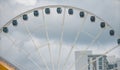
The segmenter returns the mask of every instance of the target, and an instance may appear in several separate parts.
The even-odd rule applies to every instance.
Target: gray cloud
[[[1,56],[10,61],[13,63],[22,70],[28,70],[32,69],[37,70],[39,65],[42,70],[46,70],[45,67],[44,63],[41,61],[39,60],[43,60],[39,57],[38,51],[34,50],[37,48],[33,47],[34,45],[30,37],[28,37],[28,34],[25,28],[24,24],[27,25],[31,32],[32,32],[33,38],[35,40],[35,44],[39,47],[39,45],[44,45],[44,47],[39,50],[44,57],[47,63],[50,68],[52,67],[51,65],[49,52],[46,44],[47,43],[44,25],[43,22],[42,17],[38,17],[38,18],[32,16],[34,15],[30,14],[29,17],[29,21],[26,22],[20,19],[19,20],[19,24],[17,27],[13,27],[11,24],[9,28],[10,30],[8,37],[9,35],[11,39],[15,41],[17,38],[16,44],[18,45],[16,45],[19,49],[18,49],[14,47],[8,47],[8,45],[11,46],[13,46],[12,45],[11,41],[6,38],[6,35],[8,35],[3,33],[1,34],[0,35],[1,36],[0,45],[3,47],[0,47],[3,50],[0,50],[0,56]],[[19,14],[30,9],[40,6],[54,4],[58,4],[69,5],[85,9],[96,14],[97,15],[101,17],[111,25],[116,31],[119,36],[119,26],[120,22],[119,18],[120,4],[119,0],[113,1],[114,0],[109,0],[109,2],[104,0],[99,1],[93,0],[89,1],[85,0],[79,0],[81,1],[75,0],[77,1],[70,0],[62,1],[62,0],[59,2],[54,0],[50,2],[51,1],[43,1],[37,0],[38,3],[34,6],[22,5],[25,3],[17,3],[16,1],[12,0],[5,1],[1,0],[0,1],[0,18],[2,19],[0,22],[0,27],[1,27],[9,20]],[[78,12],[76,12],[73,16],[69,16],[66,12],[66,17],[63,39],[61,65],[59,66],[62,66],[69,51],[73,43],[81,23],[82,23],[83,20],[79,19]],[[53,11],[55,11],[54,9],[50,16],[45,15],[46,22],[48,25],[48,34],[49,36],[53,54],[55,67],[57,68],[57,63],[59,44],[61,31],[62,19],[62,15],[58,15]],[[82,32],[80,35],[80,37],[76,43],[77,43],[75,46],[74,51],[78,50],[82,50],[86,48],[88,46],[99,31],[101,29],[99,26],[99,20],[95,23],[90,23],[89,18],[88,16],[86,23]],[[116,45],[116,38],[109,36],[109,29],[106,29],[98,40],[98,41],[95,42],[95,44],[90,46],[89,50],[93,50],[94,53],[97,53],[99,51],[101,54],[112,47]],[[118,57],[119,57],[118,53],[119,51],[119,47],[118,49],[113,51],[114,53],[111,52],[109,55],[115,55]],[[68,63],[69,64],[71,64],[73,61],[74,63],[74,52],[72,52],[72,54]],[[29,51],[31,54],[29,58],[32,58],[30,59],[28,59],[26,55]],[[84,32],[87,32],[91,34],[90,36]],[[23,68],[27,68],[28,69],[22,69],[22,68],[23,64],[24,66]],[[28,52],[27,53],[24,52],[24,50]],[[36,62],[36,64],[32,63],[35,62]],[[44,26],[40,26],[40,24],[42,25]],[[23,49],[22,51],[21,49],[22,47]],[[11,56],[10,58],[9,60],[9,56]],[[18,64],[20,64],[20,65],[16,65]],[[52,16],[53,18],[50,17]],[[33,60],[32,62],[31,59]]]

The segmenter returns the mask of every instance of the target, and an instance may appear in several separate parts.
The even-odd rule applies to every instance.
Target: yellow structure
[[[4,61],[0,60],[0,70],[14,70],[16,69]]]

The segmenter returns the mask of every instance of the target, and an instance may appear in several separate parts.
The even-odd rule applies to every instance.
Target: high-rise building
[[[108,68],[108,62],[106,58],[106,55],[102,55],[100,54],[98,55],[88,55],[88,70],[107,70]]]
[[[75,66],[76,70],[88,70],[88,55],[91,55],[93,53],[90,51],[85,52],[87,51],[76,51],[75,54]]]
[[[91,51],[76,51],[75,53],[75,57],[76,65],[75,63],[76,70],[108,70],[108,62],[106,56],[107,55],[98,54],[100,55],[93,55]]]
[[[116,64],[117,66],[116,65],[116,70],[120,70],[120,60],[117,60]]]
[[[108,63],[109,70],[120,70],[120,59],[115,57],[116,56],[110,56],[108,57],[109,65]]]

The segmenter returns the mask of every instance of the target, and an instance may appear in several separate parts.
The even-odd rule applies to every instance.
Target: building
[[[76,51],[75,54],[75,64],[76,70],[108,70],[108,65],[107,56],[105,55],[100,54],[98,55],[93,55],[91,51]]]
[[[110,56],[108,57],[109,65],[108,63],[109,70],[120,70],[120,59],[115,57],[116,56]]]
[[[108,62],[106,56],[107,55],[88,55],[88,62],[89,66],[88,64],[88,70],[107,70],[108,68]]]
[[[92,54],[92,52],[90,51],[76,51],[75,54],[75,66],[76,70],[120,70],[120,59],[119,58],[115,58],[115,56],[108,56],[101,54]]]
[[[76,70],[88,70],[88,55],[91,55],[93,53],[90,51],[85,52],[87,51],[76,51],[75,54],[75,66]],[[80,69],[83,68],[85,69]],[[85,67],[83,67],[84,65]],[[86,65],[87,66],[85,66],[85,65]]]
[[[116,70],[120,70],[120,60],[117,60],[116,64],[117,66],[116,65]]]

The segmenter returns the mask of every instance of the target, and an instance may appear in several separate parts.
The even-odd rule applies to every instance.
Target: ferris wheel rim
[[[56,8],[61,7],[65,9],[67,8],[71,8],[75,10],[81,11],[81,10],[87,13],[88,14],[93,15],[97,18],[104,22],[105,22],[105,24],[111,28],[112,28],[109,24],[99,17],[94,14],[83,9],[70,6],[62,5],[47,5],[49,6],[45,6],[34,8],[30,10],[24,12],[18,15],[7,22],[3,27],[5,27],[9,26],[14,19],[18,19],[19,18],[25,14],[28,14],[36,10],[42,10],[43,12],[43,9],[48,8]],[[0,34],[2,32],[1,28],[0,30]],[[64,19],[64,18],[63,17],[63,19]],[[28,30],[28,32],[29,32],[29,31]],[[97,38],[97,37],[96,36],[96,38]]]
[[[11,23],[12,21],[19,18],[23,15],[27,13],[29,14],[30,13],[36,10],[41,10],[45,8],[56,8],[60,7],[67,8],[71,8],[76,10],[80,10],[78,11],[82,10],[87,13],[93,15],[97,18],[104,22],[106,22],[104,23],[108,25],[106,26],[108,26],[112,29],[113,29],[112,26],[109,25],[108,22],[107,22],[100,17],[96,15],[93,13],[92,13],[85,9],[80,8],[67,5],[48,5],[46,6],[42,6],[31,9],[24,12],[16,16],[11,19],[0,28],[0,34],[2,31],[2,27],[8,27]]]

